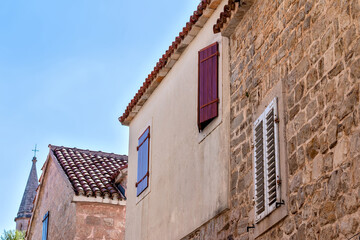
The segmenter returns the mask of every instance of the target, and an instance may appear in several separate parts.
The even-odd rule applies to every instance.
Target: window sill
[[[282,205],[282,206],[276,209],[269,215],[263,219],[259,222],[255,224],[254,234],[254,238],[252,239],[255,239],[260,236],[276,224],[288,215],[287,206],[288,205]]]
[[[140,195],[136,197],[136,205],[144,199],[150,192],[150,186],[148,186]]]
[[[209,135],[219,126],[221,125],[222,121],[221,116],[218,116],[210,123],[202,131],[198,133],[198,142],[199,144]]]

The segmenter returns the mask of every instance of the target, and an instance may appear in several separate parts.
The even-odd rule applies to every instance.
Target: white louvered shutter
[[[266,133],[265,141],[265,157],[266,167],[265,171],[266,175],[266,184],[267,193],[266,191],[267,201],[267,215],[271,212],[276,209],[276,202],[280,202],[280,186],[279,151],[278,126],[277,97],[269,104],[264,113],[265,123],[265,135]]]
[[[280,183],[279,154],[278,131],[278,125],[277,98],[275,98],[268,106],[265,110],[254,123],[254,183],[255,189],[254,193],[255,203],[255,222],[258,222],[271,212],[276,209],[276,203],[280,201]]]
[[[254,177],[255,211],[255,220],[256,222],[260,220],[264,217],[266,213],[265,182],[265,164],[264,158],[265,160],[264,151],[264,120],[262,114],[254,123]]]

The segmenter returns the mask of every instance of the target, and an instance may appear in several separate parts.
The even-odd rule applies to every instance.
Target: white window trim
[[[280,184],[281,182],[280,173],[279,150],[279,125],[278,127],[279,118],[277,104],[277,97],[275,97],[266,108],[254,123],[253,128],[254,150],[254,183],[255,215],[255,223],[258,223],[276,209],[281,201],[281,188]],[[269,189],[268,182],[269,178],[268,174],[268,159],[267,142],[268,138],[267,129],[267,117],[272,110],[275,116],[271,119],[274,121],[274,138],[275,172],[276,178],[275,177],[276,200],[269,206]],[[264,210],[259,214],[257,214],[257,197],[256,199],[257,192],[257,188],[256,179],[258,175],[256,175],[257,164],[256,163],[256,135],[256,129],[260,124],[264,125],[263,126],[263,130],[262,137],[263,135],[262,143],[261,147],[263,147],[264,181]]]

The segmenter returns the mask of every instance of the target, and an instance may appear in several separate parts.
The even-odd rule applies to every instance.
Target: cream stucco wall
[[[230,103],[228,62],[228,40],[213,32],[212,27],[223,8],[225,1],[223,1],[196,37],[185,50],[177,62],[150,97],[130,124],[129,157],[128,194],[126,216],[126,239],[130,240],[153,239],[180,239],[219,213],[228,208],[229,202],[229,183],[230,139]],[[199,133],[197,126],[197,116],[198,50],[219,41],[219,82],[220,112],[218,117],[205,129],[204,133]],[[150,188],[137,199],[135,185],[137,174],[137,142],[139,137],[150,124],[151,137],[150,148]]]

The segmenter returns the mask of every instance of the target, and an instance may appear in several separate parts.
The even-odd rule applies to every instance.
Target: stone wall
[[[22,231],[26,231],[27,229],[28,223],[30,219],[31,218],[19,218],[21,219],[17,219],[16,222],[16,230]]]
[[[44,178],[40,187],[40,192],[37,197],[37,203],[34,207],[33,218],[27,234],[27,239],[34,240],[42,239],[42,221],[45,214],[49,211],[48,234],[49,239],[65,240],[74,239],[75,235],[75,215],[76,211],[75,204],[71,202],[74,194],[71,186],[67,185],[64,178],[59,170],[56,166],[53,160],[49,159],[48,165],[46,169],[45,173],[42,177]]]
[[[125,206],[115,205],[110,204],[92,203],[76,203],[76,235],[75,240],[91,239],[122,240],[125,238]]]
[[[256,239],[347,239],[360,231],[360,173],[360,129],[359,125],[360,115],[359,93],[360,77],[360,0],[281,0],[267,1],[255,0],[253,5],[244,17],[230,38],[231,72],[231,178],[231,208],[202,226],[184,239],[188,240],[193,239],[254,239],[254,230],[247,231],[247,226],[253,225],[253,155],[252,136],[254,116],[261,102],[273,91],[275,86],[280,82],[284,89],[285,141],[287,177],[282,179],[288,183],[285,205],[288,211],[288,215]]]

